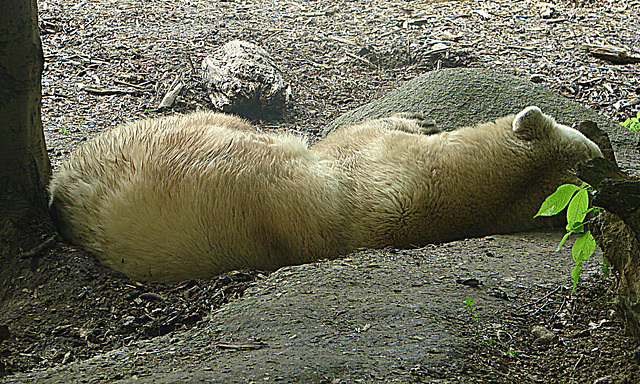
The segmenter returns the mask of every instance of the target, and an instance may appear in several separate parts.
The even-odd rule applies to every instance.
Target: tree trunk
[[[49,232],[47,206],[45,189],[51,170],[45,146],[40,113],[41,103],[41,76],[43,68],[43,56],[38,25],[36,0],[1,0],[0,5],[0,77],[0,264],[4,268],[16,258],[16,253],[32,248],[42,242],[44,233]]]
[[[598,216],[591,228],[598,244],[609,261],[617,278],[617,299],[625,318],[627,331],[634,336],[636,340],[640,340],[640,181],[635,180],[620,171],[615,163],[602,159],[593,159],[588,162],[579,166],[577,174],[580,178],[595,187],[597,192],[592,203],[607,210]]]

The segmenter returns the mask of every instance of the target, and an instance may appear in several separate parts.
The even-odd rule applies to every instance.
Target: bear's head
[[[517,137],[533,142],[538,141],[545,142],[544,147],[555,152],[559,156],[558,160],[564,160],[574,165],[581,161],[585,161],[595,157],[602,157],[602,153],[598,146],[577,130],[558,123],[551,117],[542,113],[542,112],[537,106],[531,106],[524,109],[515,116],[512,126],[514,132]]]

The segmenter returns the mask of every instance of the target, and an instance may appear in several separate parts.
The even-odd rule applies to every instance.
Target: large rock
[[[202,74],[213,108],[224,112],[237,114],[246,118],[278,117],[282,115],[284,108],[290,97],[291,91],[289,84],[285,81],[283,73],[270,56],[263,48],[249,42],[238,40],[234,40],[219,48],[202,61]]]
[[[638,157],[635,148],[638,138],[636,134],[581,105],[571,101],[541,86],[527,80],[485,69],[456,68],[433,71],[414,79],[380,99],[367,104],[338,118],[325,128],[324,135],[341,126],[353,124],[364,120],[382,117],[397,112],[419,112],[435,120],[438,126],[447,130],[492,120],[507,114],[515,113],[530,105],[535,105],[541,108],[545,113],[555,117],[558,122],[571,126],[583,120],[593,121],[609,135],[617,158],[623,169],[640,171],[640,164],[633,159]]]

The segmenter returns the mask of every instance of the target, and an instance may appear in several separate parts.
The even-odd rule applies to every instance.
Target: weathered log
[[[634,180],[619,169],[615,163],[602,158],[595,158],[583,163],[579,164],[576,174],[582,180],[593,186],[596,190],[592,204],[603,208],[609,212],[617,215],[624,221],[636,235],[640,236],[640,181]]]
[[[606,179],[619,180],[630,180],[630,177],[620,170],[615,162],[605,158],[595,158],[585,162],[579,163],[577,167],[576,173],[579,178],[597,189],[601,182]]]
[[[600,248],[610,263],[613,271],[618,279],[615,289],[616,299],[625,320],[627,332],[632,335],[636,340],[640,340],[640,245],[637,234],[633,232],[619,216],[606,211],[598,216],[590,228]]]
[[[577,172],[578,177],[594,186],[597,190],[592,204],[605,209],[590,226],[592,232],[599,246],[610,263],[618,279],[616,288],[617,299],[625,319],[628,332],[634,336],[636,340],[640,340],[640,208],[640,181],[634,180],[619,169],[615,163],[599,158],[579,165]]]
[[[636,236],[640,236],[640,181],[630,180],[620,180],[604,179],[598,186],[597,192],[594,198],[594,205],[602,207],[608,211],[616,214],[629,226]]]
[[[599,146],[603,154],[604,158],[614,163],[614,165],[616,161],[614,151],[609,137],[607,133],[603,130],[594,122],[589,120],[585,120],[573,125],[573,128],[581,132],[582,133]]]

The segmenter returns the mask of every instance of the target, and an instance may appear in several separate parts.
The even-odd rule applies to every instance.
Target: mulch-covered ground
[[[411,78],[439,67],[462,66],[486,67],[538,82],[618,122],[635,115],[640,105],[640,64],[619,64],[592,55],[583,44],[607,44],[631,51],[640,51],[637,17],[640,10],[639,1],[602,0],[510,1],[318,1],[214,1],[100,0],[92,1],[46,0],[39,2],[41,31],[46,62],[43,80],[43,123],[52,164],[56,167],[80,143],[103,130],[129,120],[206,108],[209,102],[200,80],[200,60],[224,43],[236,39],[248,40],[266,49],[285,74],[294,94],[281,119],[255,122],[262,127],[295,130],[314,138],[325,124],[343,113],[378,97]],[[20,271],[0,271],[3,290],[0,294],[0,374],[18,372],[79,360],[142,339],[189,327],[228,300],[236,297],[260,274],[252,271],[235,272],[209,281],[192,281],[179,284],[138,284],[96,265],[84,252],[58,242],[40,257],[22,263],[29,267]],[[635,343],[624,336],[624,324],[614,314],[606,292],[610,282],[592,278],[568,301],[564,290],[550,296],[555,309],[565,305],[564,317],[548,324],[559,327],[561,347],[534,344],[528,328],[549,318],[551,305],[536,312],[523,309],[527,316],[521,333],[513,333],[522,349],[507,359],[488,341],[479,341],[478,368],[505,380],[523,370],[532,382],[542,382],[537,372],[558,371],[557,382],[571,382],[571,371],[592,370],[599,383],[630,383],[639,378],[634,353]],[[180,80],[187,84],[172,108],[159,110],[157,105],[169,89]],[[565,355],[584,356],[571,366],[562,366]],[[591,318],[605,321],[590,326]]]

